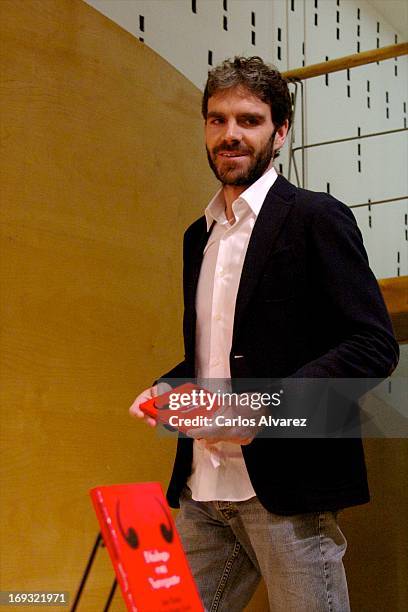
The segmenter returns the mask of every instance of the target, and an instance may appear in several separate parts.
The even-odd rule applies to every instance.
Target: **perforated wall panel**
[[[93,6],[143,41],[178,69],[199,88],[203,88],[208,69],[226,58],[236,54],[261,56],[283,70],[311,64],[400,42],[404,39],[366,0],[86,0]],[[407,128],[407,92],[408,60],[405,56],[304,81],[306,143],[311,144]],[[408,195],[407,171],[408,157],[406,131],[396,133],[310,148],[305,154],[305,186],[312,190],[327,191],[350,206]],[[375,274],[380,278],[408,274],[408,243],[406,219],[408,203],[406,199],[377,205],[354,208]],[[301,146],[300,91],[294,125],[294,146]],[[277,169],[287,176],[289,168],[287,145],[276,163]],[[302,174],[302,158],[299,150],[295,155],[300,178]],[[291,181],[297,182],[292,166]]]

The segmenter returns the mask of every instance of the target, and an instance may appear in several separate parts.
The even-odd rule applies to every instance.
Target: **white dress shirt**
[[[196,294],[196,373],[198,384],[202,381],[208,388],[208,379],[215,383],[214,379],[230,379],[230,366],[229,362],[232,340],[235,305],[243,265],[250,237],[257,217],[267,194],[277,177],[275,169],[270,165],[266,172],[231,204],[236,221],[231,225],[225,216],[225,202],[222,189],[218,191],[205,210],[207,230],[215,223],[205,248]],[[192,473],[187,483],[191,490],[193,499],[200,501],[222,500],[235,501],[243,501],[256,495],[250,481],[240,445],[229,442],[220,442],[213,446],[211,451],[205,447],[205,440],[194,441]]]

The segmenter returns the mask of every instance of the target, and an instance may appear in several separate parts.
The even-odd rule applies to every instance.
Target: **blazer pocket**
[[[260,279],[258,296],[261,300],[267,302],[282,302],[288,300],[294,296],[296,289],[297,276],[296,269],[296,261],[294,252],[291,246],[287,246],[270,254]]]

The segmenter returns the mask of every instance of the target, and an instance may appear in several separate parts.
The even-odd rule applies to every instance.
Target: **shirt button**
[[[216,314],[214,317],[215,320],[218,321],[221,319],[221,315],[220,314]]]
[[[213,361],[212,366],[218,366],[220,362],[219,361],[218,359],[217,359]]]

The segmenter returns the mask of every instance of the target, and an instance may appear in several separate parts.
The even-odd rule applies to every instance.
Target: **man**
[[[291,120],[291,105],[287,84],[278,72],[258,58],[234,58],[210,71],[202,102],[208,162],[222,185],[200,219],[190,226],[184,236],[184,324],[185,360],[162,378],[234,379],[247,378],[375,378],[389,376],[398,361],[398,347],[376,280],[370,270],[360,234],[349,208],[328,195],[296,188],[276,173],[272,163],[285,141]],[[222,441],[179,439],[174,469],[167,495],[170,505],[181,508],[176,522],[206,609],[241,611],[249,601],[261,576],[265,579],[271,610],[296,612],[345,611],[350,610],[342,558],[347,544],[335,520],[339,509],[369,501],[361,439],[244,439],[238,436]],[[139,404],[159,391],[154,387],[141,394],[131,408],[131,414],[143,417]]]

